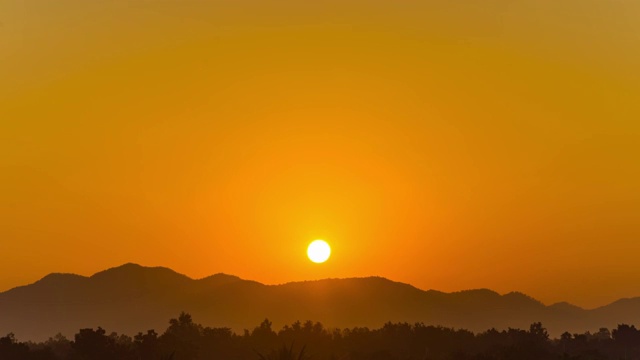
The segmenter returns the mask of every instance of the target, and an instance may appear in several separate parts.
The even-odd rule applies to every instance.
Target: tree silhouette
[[[305,353],[305,347],[304,345],[298,353],[293,350],[293,342],[288,349],[286,345],[282,345],[278,350],[274,350],[266,356],[262,354],[258,354],[260,360],[305,360],[307,357]]]
[[[173,351],[175,360],[191,360],[196,359],[199,351],[200,336],[202,328],[200,325],[194,323],[190,314],[182,312],[178,318],[169,320],[170,325],[160,339],[164,346],[165,353],[169,353]]]
[[[266,319],[251,331],[238,335],[228,328],[204,327],[194,321],[190,314],[183,312],[176,318],[170,319],[169,325],[161,335],[152,330],[140,332],[133,337],[115,333],[108,334],[101,327],[80,329],[71,342],[60,334],[41,343],[19,342],[12,333],[0,339],[0,360],[184,360],[224,359],[239,360],[306,360],[312,357],[319,360],[511,360],[599,360],[610,359],[640,360],[640,331],[633,325],[621,324],[611,332],[604,327],[593,333],[588,332],[573,334],[566,332],[556,339],[551,339],[545,327],[539,322],[532,323],[527,330],[510,328],[505,330],[490,329],[476,334],[466,330],[431,325],[388,322],[378,329],[359,327],[344,329],[327,329],[320,323],[307,320],[286,325],[276,332],[271,321]],[[303,345],[296,351],[294,344]]]
[[[627,359],[638,359],[637,350],[640,346],[640,331],[636,329],[634,325],[623,324],[619,324],[617,328],[612,331],[612,337],[616,344],[620,346],[622,350],[622,358],[626,360]]]
[[[74,341],[71,345],[73,350],[72,353],[72,358],[80,360],[113,360],[117,359],[116,348],[116,343],[114,338],[106,335],[106,331],[99,326],[95,331],[91,328],[81,329],[75,336]]]
[[[0,357],[4,360],[17,360],[26,359],[29,355],[29,349],[27,345],[17,342],[13,333],[10,333],[4,337],[0,337]]]
[[[159,356],[159,343],[158,334],[153,330],[148,330],[146,334],[138,333],[134,338],[134,347],[136,350],[137,355],[140,360],[156,360]]]

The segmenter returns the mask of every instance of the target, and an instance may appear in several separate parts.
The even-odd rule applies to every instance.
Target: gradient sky
[[[565,301],[592,308],[622,297],[640,296],[640,3],[634,0],[460,0],[341,1],[175,0],[0,0],[0,291],[35,281],[50,272],[72,272],[86,275],[127,262],[169,267],[195,278],[222,272],[267,283],[323,278],[379,275],[427,289],[450,291],[487,287],[499,292],[522,291],[546,303]],[[326,265],[311,264],[304,253],[308,242],[319,237],[330,242],[335,253]]]

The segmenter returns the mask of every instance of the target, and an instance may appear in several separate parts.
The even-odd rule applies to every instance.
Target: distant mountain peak
[[[68,283],[73,282],[82,281],[86,281],[87,277],[71,273],[50,273],[34,283],[33,285],[39,285],[37,286],[48,285],[55,285]]]
[[[493,290],[485,288],[481,288],[477,289],[473,289],[463,290],[455,292],[450,293],[453,294],[457,294],[467,296],[477,296],[490,297],[494,297],[496,298],[501,296],[499,293]]]
[[[242,280],[241,278],[235,275],[233,275],[225,273],[217,273],[204,278],[225,278],[238,280]]]
[[[198,282],[205,283],[210,286],[220,286],[232,283],[248,281],[244,280],[237,276],[224,273],[216,273],[216,274],[205,277],[197,280]]]
[[[70,273],[51,273],[44,276],[44,277],[37,281],[37,282],[46,281],[56,281],[62,279],[77,278],[81,278],[86,279],[86,277],[81,275]]]
[[[98,272],[94,274],[94,276],[98,274],[109,272],[118,271],[136,271],[146,269],[150,269],[153,267],[146,267],[136,263],[128,262],[130,263],[125,263],[121,265],[112,267]]]
[[[516,302],[522,305],[522,306],[545,307],[543,303],[536,299],[530,296],[518,291],[514,291],[503,295],[503,298],[509,300]]]
[[[150,267],[144,266],[134,263],[125,263],[125,264],[107,269],[96,273],[89,278],[99,278],[112,275],[118,275],[127,274],[131,275],[136,274],[148,274],[152,273],[159,274],[163,273],[164,274],[177,276],[185,278],[189,278],[185,275],[177,272],[169,268],[163,267]]]
[[[583,310],[581,307],[571,304],[567,302],[558,302],[549,306],[549,308],[558,310],[569,311],[576,311]]]

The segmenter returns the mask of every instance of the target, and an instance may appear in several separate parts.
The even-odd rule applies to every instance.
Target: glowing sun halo
[[[323,240],[315,240],[308,245],[307,254],[310,260],[315,263],[321,263],[325,262],[329,258],[331,253],[331,249],[328,243]]]

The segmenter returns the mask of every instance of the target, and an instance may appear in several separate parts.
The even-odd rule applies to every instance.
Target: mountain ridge
[[[270,285],[222,273],[194,279],[165,267],[145,267],[131,262],[86,276],[64,273],[52,273],[31,284],[12,288],[0,294],[0,334],[14,332],[17,336],[33,340],[45,339],[59,332],[71,337],[79,328],[101,326],[109,331],[131,334],[150,329],[163,330],[168,320],[185,310],[207,326],[229,327],[238,332],[255,326],[268,317],[276,328],[300,320],[319,321],[330,327],[380,326],[388,321],[432,324],[481,331],[491,328],[526,327],[533,322],[541,321],[554,337],[565,331],[579,332],[596,330],[601,327],[614,327],[619,323],[640,322],[640,298],[625,298],[594,309],[586,309],[567,303],[545,304],[521,292],[499,293],[489,289],[474,289],[448,293],[435,290],[422,290],[412,285],[377,276],[353,278],[337,278],[301,281]]]

